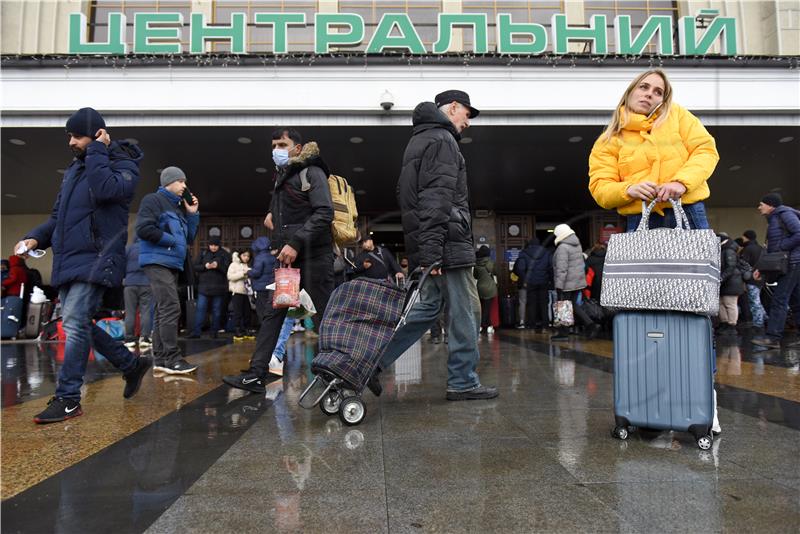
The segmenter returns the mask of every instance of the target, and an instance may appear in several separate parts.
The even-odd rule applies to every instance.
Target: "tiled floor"
[[[310,340],[292,338],[285,378],[270,385],[267,395],[244,395],[219,384],[219,377],[246,365],[252,342],[217,346],[192,343],[190,360],[201,364],[196,381],[172,381],[148,376],[137,398],[122,401],[122,380],[101,362],[92,365],[93,378],[83,399],[85,415],[66,424],[35,427],[30,420],[52,391],[55,362],[33,345],[3,345],[3,532],[570,532],[800,532],[800,367],[792,351],[751,352],[742,339],[719,340],[718,385],[722,433],[709,451],[700,451],[690,435],[677,432],[634,433],[628,441],[613,440],[611,341],[549,343],[547,337],[526,331],[502,331],[481,343],[480,379],[501,389],[495,401],[445,402],[446,348],[423,341],[421,352],[406,354],[393,372],[384,373],[385,393],[378,399],[366,393],[367,415],[363,424],[351,428],[317,410],[302,410],[297,399],[311,377],[308,364],[315,353]],[[46,475],[27,477],[45,464]]]

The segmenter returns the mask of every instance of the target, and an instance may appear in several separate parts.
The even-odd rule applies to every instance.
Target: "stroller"
[[[332,294],[321,325],[319,343],[320,351],[311,363],[311,370],[316,376],[300,396],[299,404],[309,410],[318,404],[324,414],[330,416],[338,414],[344,424],[350,426],[359,424],[366,416],[366,406],[361,396],[386,347],[396,331],[405,324],[406,317],[419,298],[419,293],[431,271],[440,265],[435,264],[423,271],[419,268],[411,274],[409,283],[403,288],[378,279],[361,278],[342,284]]]

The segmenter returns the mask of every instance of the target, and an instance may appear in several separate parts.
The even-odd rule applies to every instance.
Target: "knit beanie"
[[[186,180],[185,173],[179,168],[174,166],[170,166],[163,169],[160,176],[160,182],[162,187],[165,187],[171,183],[180,180]]]
[[[781,195],[777,193],[769,193],[762,198],[761,202],[767,205],[774,207],[778,207],[783,205],[783,203]]]
[[[568,224],[558,224],[554,229],[555,240],[555,244],[557,245],[566,238],[575,233]]]
[[[94,139],[96,134],[99,129],[105,129],[106,125],[102,116],[97,111],[89,107],[79,109],[66,121],[66,132],[82,136],[87,136]]]
[[[751,229],[747,229],[742,235],[750,241],[756,241],[757,237],[757,235],[755,231]]]

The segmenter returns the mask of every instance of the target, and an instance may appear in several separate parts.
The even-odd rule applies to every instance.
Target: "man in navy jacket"
[[[152,347],[155,364],[154,371],[170,374],[186,374],[195,371],[197,367],[186,362],[177,343],[180,303],[178,293],[178,276],[184,269],[188,248],[196,234],[199,223],[199,203],[197,197],[192,196],[192,205],[181,197],[187,189],[185,173],[177,167],[168,167],[162,170],[160,178],[161,185],[157,192],[148,194],[142,199],[136,221],[136,234],[141,240],[139,262],[148,278],[155,305]]]
[[[46,222],[30,232],[14,249],[17,254],[24,255],[32,249],[53,247],[52,285],[59,287],[63,324],[67,337],[64,363],[60,371],[55,396],[49,401],[46,409],[34,417],[36,423],[52,423],[82,415],[80,393],[89,353],[92,346],[123,372],[126,383],[123,395],[128,399],[138,391],[142,378],[153,362],[149,357],[136,357],[121,343],[113,339],[92,321],[106,288],[120,287],[125,271],[125,249],[129,208],[139,179],[139,163],[144,155],[140,148],[125,141],[111,141],[102,116],[92,108],[82,108],[70,117],[66,124],[70,148],[75,156],[66,171],[50,217]]]
[[[759,212],[766,217],[768,222],[767,235],[767,253],[783,251],[789,254],[789,267],[787,272],[778,277],[771,304],[767,324],[766,335],[752,338],[751,343],[770,348],[780,348],[788,310],[790,306],[796,320],[800,315],[800,212],[788,206],[783,205],[782,198],[778,193],[771,193],[764,196],[758,206]],[[797,347],[800,343],[796,341],[789,347]]]

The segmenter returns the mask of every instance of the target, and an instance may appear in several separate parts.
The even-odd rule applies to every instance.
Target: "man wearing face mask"
[[[272,133],[273,160],[278,170],[269,213],[263,222],[272,233],[272,244],[277,250],[277,262],[299,268],[301,273],[301,288],[307,291],[317,311],[313,318],[317,332],[334,284],[332,224],[334,211],[327,181],[330,173],[319,152],[317,144],[313,142],[304,144],[301,134],[292,128],[279,128]],[[278,377],[282,372],[282,363],[271,360],[288,309],[270,309],[263,315],[256,341],[256,348],[250,362],[249,370],[238,375],[225,376],[222,381],[230,386],[258,393],[265,393],[265,380],[272,369]]]

